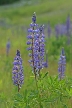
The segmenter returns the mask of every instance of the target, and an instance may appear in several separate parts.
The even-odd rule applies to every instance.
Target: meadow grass
[[[66,17],[68,13],[69,13],[72,18],[71,10],[72,12],[71,3],[72,1],[70,0],[69,1],[65,0],[45,0],[45,1],[37,3],[35,6],[35,4],[33,5],[28,5],[19,7],[11,8],[13,7],[6,8],[8,7],[4,8],[4,7],[0,9],[1,10],[0,13],[0,18],[5,18],[8,22],[9,23],[20,24],[29,25],[29,24],[31,21],[31,15],[33,14],[34,10],[37,14],[38,19],[37,20],[38,23],[47,23],[49,19],[51,22],[52,26],[57,23],[60,22],[65,22]]]
[[[27,37],[27,28],[31,22],[31,18],[34,11],[36,12],[37,16],[37,23],[42,24],[47,24],[49,19],[50,23],[51,21],[51,25],[53,28],[55,24],[59,22],[60,23],[62,23],[66,21],[66,16],[67,16],[69,12],[72,19],[72,15],[71,11],[72,11],[71,5],[72,1],[70,0],[43,0],[40,3],[40,1],[35,4],[30,5],[26,5],[19,7],[11,8],[13,7],[0,7],[0,19],[3,20],[3,19],[6,21],[7,25],[11,25],[12,26],[7,28],[5,27],[0,27],[0,108],[45,108],[71,108],[72,106],[71,101],[72,103],[72,83],[71,85],[72,79],[72,47],[71,49],[72,43],[68,46],[66,43],[67,39],[65,36],[59,38],[59,40],[56,39],[52,33],[52,36],[49,40],[46,33],[46,48],[48,51],[48,68],[42,70],[41,74],[43,75],[40,80],[38,82],[38,88],[37,90],[36,83],[34,77],[33,73],[32,75],[32,70],[28,62],[29,59],[28,54],[26,42],[27,42],[26,35]],[[23,60],[24,72],[25,79],[24,80],[24,84],[21,89],[20,91],[20,95],[18,92],[17,94],[17,87],[13,85],[12,78],[12,74],[13,62],[16,52],[17,49],[19,49],[21,53],[21,56]],[[61,48],[64,47],[67,61],[65,74],[66,76],[65,80],[63,80],[59,82],[57,78],[58,72],[58,61],[60,54]],[[11,47],[9,56],[7,58],[6,53],[6,44],[9,37],[11,42]],[[16,27],[19,26],[24,25],[24,27],[26,27],[23,32],[21,29],[16,30]],[[44,76],[46,72],[48,72],[47,76],[43,77]],[[41,102],[40,100],[41,98]]]

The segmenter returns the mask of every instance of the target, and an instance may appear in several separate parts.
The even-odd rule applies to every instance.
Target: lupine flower
[[[20,51],[18,49],[16,55],[17,56],[15,56],[13,64],[14,66],[13,65],[12,76],[13,84],[17,86],[18,86],[18,93],[24,81],[23,68],[22,63],[22,59],[20,55]]]
[[[63,47],[61,53],[59,60],[58,65],[59,79],[61,80],[65,75],[65,71],[66,63],[66,59],[64,49]]]
[[[28,34],[27,39],[28,37],[27,45],[28,45],[30,46],[26,49],[29,50],[30,50],[29,56],[32,58],[29,60],[28,60],[32,68],[35,75],[35,79],[36,77],[36,75],[40,74],[40,70],[45,67],[44,61],[44,57],[45,51],[44,52],[45,43],[44,45],[45,40],[44,37],[45,39],[44,31],[43,33],[44,27],[44,25],[42,25],[39,27],[37,23],[36,25],[36,15],[34,12],[32,19],[32,23],[30,24],[30,28],[28,30]]]
[[[36,13],[34,11],[32,18],[32,23],[30,24],[30,28],[28,30],[28,37],[27,35],[28,40],[27,45],[28,45],[30,46],[26,49],[30,51],[29,56],[32,58],[29,60],[28,61],[30,64],[32,68],[35,75],[35,79],[36,78],[36,74],[35,69],[36,69],[35,66],[35,62],[34,58],[35,60],[34,55],[35,54],[34,51],[35,47],[34,44],[35,40],[38,36],[36,38],[37,33],[38,35],[39,30],[37,29],[38,25],[37,23],[36,25]]]
[[[11,43],[10,44],[10,39],[8,39],[6,46],[6,55],[8,56],[10,51]]]
[[[34,11],[32,18],[32,22],[35,23],[36,23],[36,13]]]
[[[41,68],[41,69],[45,67],[44,62],[45,64],[44,60],[45,50],[45,37],[43,33],[44,25],[41,25],[39,28],[39,32],[40,30],[39,35],[38,42],[39,40],[39,46],[38,53],[39,51],[38,57],[39,61],[39,65]],[[43,36],[43,37],[42,38],[42,36]]]

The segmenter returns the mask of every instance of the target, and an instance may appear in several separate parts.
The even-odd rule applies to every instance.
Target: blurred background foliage
[[[14,2],[18,1],[20,0],[0,0],[0,5],[10,4]]]
[[[27,39],[27,34],[28,36],[27,30],[30,26],[30,24],[32,21],[31,17],[32,19],[33,12],[36,12],[37,21],[35,22],[40,25],[44,23],[45,27],[44,32],[46,37],[45,40],[46,40],[45,42],[46,44],[45,49],[48,50],[48,68],[46,68],[42,70],[43,74],[46,72],[49,72],[48,75],[54,76],[58,75],[58,62],[61,52],[62,47],[64,47],[66,58],[66,70],[65,75],[69,77],[70,79],[70,84],[72,81],[72,0],[0,0],[0,108],[12,108],[13,102],[13,101],[12,97],[16,94],[17,88],[13,85],[12,78],[12,73],[13,63],[17,48],[18,49],[19,49],[21,53],[21,56],[23,60],[24,72],[25,77],[24,82],[24,84],[20,92],[22,93],[25,92],[25,89],[29,90],[34,89],[35,85],[34,76],[33,77],[32,69],[29,64],[28,61],[30,58],[28,57],[27,44],[26,45]],[[65,34],[59,34],[57,39],[56,34],[55,27],[56,25],[60,25],[62,28],[63,30],[63,27],[66,27],[66,23],[68,15],[69,13],[70,17],[70,44],[66,43],[68,42],[68,36]],[[8,39],[10,39],[11,45],[9,56],[6,56],[6,46]],[[51,32],[50,39],[48,36],[48,22],[50,22]],[[72,100],[69,101],[69,103],[67,99],[68,106],[71,106]],[[51,89],[50,92],[51,95],[53,92],[54,88],[56,91],[56,87]],[[59,106],[58,107],[54,106],[49,108],[62,108],[62,107]],[[52,81],[51,85],[53,86],[53,85],[56,86],[56,84],[54,85],[55,81]],[[48,82],[48,77],[44,80],[47,80]],[[48,83],[44,82],[46,83],[46,89]],[[57,103],[56,105],[60,105],[57,101]],[[63,92],[64,94],[65,92],[65,88]],[[44,96],[47,94],[46,91]],[[59,82],[57,82],[58,86],[59,84]],[[56,104],[54,102],[53,105],[55,105]],[[47,105],[45,108],[49,105],[47,103]],[[66,101],[65,99],[64,97],[64,101]],[[65,108],[67,108],[67,107],[63,107],[63,108]],[[71,108],[72,108],[72,107],[69,107],[68,108]],[[66,86],[67,85],[63,86],[66,87]],[[51,88],[51,86],[49,86],[50,88]],[[52,92],[51,94],[51,90],[52,90]],[[30,107],[25,107],[28,108]]]

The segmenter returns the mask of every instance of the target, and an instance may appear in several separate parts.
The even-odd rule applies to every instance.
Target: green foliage
[[[20,0],[0,0],[0,5],[9,4],[15,2]]]
[[[68,101],[70,101],[72,97],[72,92],[71,81],[72,79],[70,79],[66,78],[60,81],[59,82],[58,77],[52,77],[47,74],[49,73],[44,74],[46,75],[41,75],[40,79],[37,80],[36,83],[37,81],[36,86],[37,88],[35,89],[34,87],[32,90],[32,88],[28,90],[29,89],[24,90],[23,94],[16,94],[14,97],[14,103],[13,108],[24,108],[22,107],[27,108],[33,108],[31,107],[38,108],[36,107],[42,108],[46,108],[48,106],[50,108],[69,108],[72,106],[68,106],[67,100]],[[34,86],[32,85],[31,85],[29,86]]]
[[[14,7],[13,6],[5,7],[0,7],[0,15],[3,19],[4,16],[4,18],[8,18],[10,23],[19,24],[23,24],[28,25],[31,21],[31,16],[35,10],[36,13],[38,18],[37,21],[37,22],[41,24],[42,23],[44,24],[45,23],[47,24],[49,20],[51,23],[52,28],[54,25],[54,24],[59,23],[63,22],[62,23],[66,21],[66,16],[67,18],[68,13],[70,13],[70,17],[72,18],[72,7],[71,9],[72,5],[71,6],[72,2],[71,0],[67,1],[69,0],[45,0],[41,2],[41,0],[36,0],[36,2],[37,3],[33,4],[35,2],[34,0],[30,0],[32,1],[30,6],[29,4],[26,5],[22,5],[22,4],[19,6],[20,3]],[[27,0],[26,2],[28,2]]]

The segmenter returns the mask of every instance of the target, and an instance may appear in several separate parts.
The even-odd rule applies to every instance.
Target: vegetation
[[[34,11],[36,12],[37,16],[37,23],[39,24],[43,24],[47,25],[48,21],[50,21],[52,29],[54,30],[54,28],[55,24],[60,23],[65,23],[66,21],[67,14],[70,13],[70,17],[72,20],[72,10],[71,6],[72,2],[71,0],[36,0],[36,2],[35,1],[30,3],[29,5],[27,0],[26,4],[19,6],[18,4],[14,6],[15,5],[12,5],[0,7],[0,108],[33,108],[31,107],[38,108],[71,108],[72,106],[71,101],[72,103],[72,48],[72,40],[69,46],[67,43],[67,37],[65,36],[64,35],[57,40],[54,33],[52,33],[52,35],[50,39],[49,40],[47,32],[45,32],[46,40],[46,45],[45,47],[47,51],[48,49],[48,68],[42,70],[41,73],[41,77],[36,81],[32,72],[32,70],[28,62],[29,59],[28,54],[26,42],[27,42],[27,28],[29,28],[29,24],[31,23],[31,19]],[[24,73],[24,83],[18,94],[17,89],[17,88],[14,84],[13,86],[12,77],[12,71],[14,58],[16,54],[16,50],[19,49],[21,53],[21,58],[23,59]],[[64,79],[60,81],[58,79],[58,61],[60,56],[61,48],[64,47],[66,58],[66,66],[65,79]],[[11,45],[9,56],[6,56],[6,44],[8,39],[10,39]],[[71,35],[71,41],[72,39],[72,37]]]
[[[1,5],[9,4],[20,0],[1,0],[0,2],[0,6]]]

